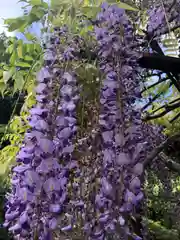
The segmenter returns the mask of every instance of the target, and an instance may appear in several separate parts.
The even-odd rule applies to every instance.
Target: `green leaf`
[[[32,66],[28,63],[24,62],[17,62],[16,65],[18,67],[30,67]]]
[[[13,52],[14,48],[14,44],[11,44],[6,50],[6,52],[11,54]]]
[[[30,0],[29,4],[30,2],[30,4],[35,6],[43,4],[42,3],[42,1],[40,0]]]
[[[23,58],[23,52],[22,54],[23,50],[22,52],[22,46],[18,46],[17,50],[18,56],[19,58]]]
[[[110,4],[116,4],[121,8],[127,10],[134,11],[138,11],[140,10],[136,8],[131,6],[128,4],[118,1],[119,2],[114,2]],[[110,0],[109,2],[111,2]]]
[[[2,95],[3,96],[4,96],[4,92],[6,89],[6,84],[2,81],[0,81],[0,91]]]
[[[28,19],[28,23],[31,23],[42,19],[42,17],[46,14],[46,10],[42,8],[36,7],[34,7],[36,6],[32,7],[31,11],[28,17],[29,21]]]
[[[42,3],[43,8],[48,9],[49,7],[49,5],[45,2]]]
[[[16,58],[16,52],[14,51],[11,56],[10,58],[10,62],[13,66],[14,65]]]
[[[7,83],[10,78],[11,78],[12,74],[10,71],[4,71],[3,74],[3,80],[5,84]]]
[[[30,41],[35,39],[35,36],[33,34],[27,33],[25,35],[26,39]]]
[[[89,18],[94,18],[100,10],[100,7],[96,6],[86,6],[82,8],[82,10],[83,14],[87,16]]]
[[[16,72],[16,74],[14,76],[14,93],[18,90],[22,90],[24,83],[24,79],[22,75],[21,76],[20,72]]]
[[[8,30],[11,32],[21,28],[21,27],[25,27],[27,24],[27,17],[25,16],[22,17],[9,19],[7,19],[3,22],[8,25]]]
[[[23,58],[27,61],[33,61],[34,59],[30,56],[27,55]]]
[[[0,133],[4,133],[5,129],[5,127],[8,125],[4,124],[0,124]]]
[[[27,52],[31,53],[34,52],[34,44],[28,44],[27,47]]]

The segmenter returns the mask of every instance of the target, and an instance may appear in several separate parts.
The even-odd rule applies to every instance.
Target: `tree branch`
[[[143,111],[150,105],[158,98],[165,92],[161,92],[157,94],[148,102],[148,103],[141,108],[141,111]]]
[[[151,88],[169,79],[170,78],[164,78],[162,79],[161,79],[153,84],[146,87],[146,88],[141,91],[141,93],[142,93]]]
[[[171,123],[172,123],[180,117],[180,111],[176,116],[169,121]]]
[[[178,163],[177,163],[171,159],[165,154],[164,154],[162,151],[159,155],[161,159],[165,164],[167,167],[168,168],[172,171],[174,171],[180,174],[180,164]]]
[[[152,69],[160,70],[166,73],[169,72],[176,73],[180,73],[180,59],[178,58],[167,56],[156,54],[152,53],[154,54],[148,53],[144,53],[143,56],[138,61],[141,67],[145,68]]]
[[[153,114],[158,111],[162,109],[162,108],[166,108],[169,104],[176,103],[174,102],[180,101],[180,98],[176,98],[178,99],[175,99],[171,101],[167,104],[167,103],[163,105],[151,112],[151,114]]]
[[[164,107],[165,109],[164,111],[155,115],[148,115],[143,118],[143,121],[146,121],[159,118],[164,116],[165,115],[169,112],[176,109],[176,108],[180,107],[180,102],[176,103],[172,105],[168,105]]]
[[[144,168],[147,168],[148,166],[158,155],[160,153],[164,150],[164,148],[168,147],[169,144],[173,141],[178,139],[179,137],[180,139],[180,133],[178,133],[168,138],[157,147],[153,150],[149,156],[145,159],[144,164]]]

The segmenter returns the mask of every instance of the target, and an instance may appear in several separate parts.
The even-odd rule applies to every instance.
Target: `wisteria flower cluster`
[[[100,92],[100,104],[99,123],[100,143],[96,148],[92,148],[92,142],[88,149],[96,149],[94,155],[98,165],[98,171],[93,171],[95,162],[90,163],[90,169],[82,168],[75,156],[75,141],[78,131],[76,108],[80,97],[76,71],[72,68],[71,61],[78,60],[79,47],[84,40],[80,37],[73,38],[68,36],[68,27],[55,28],[44,54],[44,66],[37,75],[36,99],[38,104],[30,110],[29,122],[30,128],[25,135],[24,143],[17,156],[17,166],[12,169],[12,191],[8,196],[5,226],[9,228],[17,239],[54,239],[54,233],[72,231],[78,224],[84,239],[93,240],[108,239],[109,236],[128,240],[130,235],[133,239],[142,239],[142,235],[137,237],[130,223],[131,216],[135,215],[144,197],[142,189],[143,183],[142,176],[144,171],[143,163],[152,143],[148,142],[137,104],[141,97],[138,75],[140,71],[138,64],[139,52],[131,46],[137,42],[133,27],[124,10],[115,5],[104,3],[97,17],[97,23],[92,34],[97,45],[98,65],[101,71],[102,80]],[[92,194],[81,194],[88,189],[89,180],[84,172],[91,172],[95,179],[95,185],[91,190]],[[154,27],[148,30],[153,31]],[[164,20],[164,16],[160,20]]]
[[[95,32],[99,47],[100,66],[105,78],[102,83],[101,96],[100,100],[101,106],[101,112],[99,122],[101,128],[102,140],[102,150],[103,160],[101,184],[100,190],[96,197],[96,203],[99,213],[99,224],[96,228],[102,231],[98,231],[98,239],[102,239],[109,234],[114,234],[119,227],[123,239],[127,239],[128,235],[132,235],[128,225],[128,221],[127,214],[133,213],[134,209],[143,198],[143,194],[141,190],[141,183],[140,176],[143,171],[143,158],[145,157],[146,145],[141,129],[142,125],[140,111],[135,109],[134,103],[141,97],[137,75],[138,69],[136,62],[138,58],[138,53],[127,47],[136,38],[133,34],[133,28],[128,18],[123,10],[114,5],[110,6],[103,4],[102,11],[98,16],[100,25],[95,28]],[[96,231],[93,235],[97,235]]]
[[[7,209],[5,217],[6,221],[4,225],[9,227],[9,230],[13,232],[14,236],[21,239],[35,239],[37,233],[38,239],[52,239],[52,231],[56,229],[58,224],[58,217],[61,212],[66,212],[65,209],[68,204],[67,200],[68,192],[67,188],[69,173],[72,169],[77,168],[76,161],[72,159],[73,145],[72,140],[77,130],[76,123],[76,116],[75,112],[76,104],[79,99],[76,84],[76,78],[74,74],[54,67],[58,57],[58,53],[55,48],[59,42],[58,38],[51,38],[51,42],[46,50],[44,57],[45,65],[40,71],[37,76],[38,84],[36,88],[36,94],[37,105],[30,110],[29,124],[31,128],[25,135],[24,143],[17,157],[18,166],[13,168],[12,181],[12,191],[8,198]],[[61,222],[61,229],[67,228],[64,222]],[[69,58],[66,51],[66,56],[63,58],[65,63]],[[65,29],[61,30],[61,34],[65,33]],[[61,86],[58,92],[56,87]]]

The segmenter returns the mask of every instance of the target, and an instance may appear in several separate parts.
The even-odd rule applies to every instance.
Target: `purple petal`
[[[16,190],[16,194],[23,202],[27,202],[27,201],[31,202],[35,200],[35,196],[31,193],[33,192],[31,192],[26,188],[25,187],[21,188],[18,187]]]
[[[129,164],[131,160],[130,159],[128,155],[128,154],[122,152],[117,156],[116,161],[118,165],[124,165]]]
[[[31,114],[34,115],[43,115],[41,114],[46,113],[49,111],[46,109],[44,109],[37,107],[36,108],[32,108],[30,111]]]
[[[130,188],[132,191],[136,189],[141,187],[141,183],[139,178],[137,177],[133,177],[131,181],[130,182]]]
[[[131,203],[134,202],[134,201],[136,197],[133,192],[132,192],[127,189],[126,191],[124,200],[127,202]]]
[[[78,165],[77,161],[73,160],[75,161],[71,161],[68,166],[69,169],[77,168],[78,166]]]
[[[60,189],[60,183],[58,179],[53,178],[49,178],[48,181],[47,179],[43,185],[43,187],[46,193],[48,194],[50,192],[55,191],[59,191]]]
[[[21,229],[21,225],[17,223],[18,224],[16,224],[9,228],[9,231],[16,231]]]
[[[142,200],[144,197],[144,196],[143,192],[140,192],[136,197],[136,201],[138,201],[138,202]]]
[[[58,137],[61,139],[68,139],[71,135],[71,128],[67,127],[68,128],[65,128],[59,132]]]
[[[67,96],[65,95],[69,96],[72,96],[73,92],[73,90],[72,86],[66,84],[66,85],[63,86],[60,91],[62,96]]]
[[[75,145],[72,145],[68,146],[64,148],[63,149],[63,153],[72,153],[73,152],[75,147],[73,146]]]
[[[109,218],[109,214],[104,214],[100,216],[99,221],[101,223],[107,223],[107,222]]]
[[[47,121],[42,120],[38,120],[37,122],[37,120],[35,121],[31,120],[33,121],[29,121],[29,124],[30,126],[35,128],[36,129],[41,131],[42,130],[48,130],[49,126],[46,122]]]
[[[49,208],[49,211],[53,213],[59,213],[61,210],[61,208],[59,204],[51,204]]]
[[[40,85],[39,83],[35,89],[36,93],[42,93],[47,87],[47,85],[43,83],[40,83]]]
[[[68,225],[62,228],[61,227],[61,231],[67,231],[72,230],[72,225]]]
[[[102,135],[103,139],[105,143],[110,142],[114,141],[113,140],[113,131],[105,131],[107,132],[103,132]]]
[[[61,127],[65,127],[68,126],[67,123],[66,118],[65,120],[64,116],[59,116],[56,118],[56,122],[57,126]]]
[[[103,152],[103,159],[105,163],[112,163],[113,159],[114,159],[115,155],[113,151],[108,149],[105,149]]]
[[[56,228],[58,224],[56,218],[52,218],[49,222],[49,228],[53,230],[56,229]]]
[[[76,80],[72,75],[67,72],[65,72],[63,76],[63,78],[67,80],[68,83],[72,83],[77,81]]]
[[[57,170],[60,169],[60,166],[56,159],[54,159],[48,158],[50,159],[42,160],[40,164],[36,169],[37,172],[39,173],[46,174],[53,170]]]
[[[143,173],[144,169],[143,164],[142,163],[138,163],[134,166],[133,170],[134,174],[138,176],[139,176]]]
[[[70,111],[74,111],[76,107],[76,106],[73,101],[68,101],[70,102],[64,102],[62,105],[62,110],[67,111],[67,110]]]
[[[30,169],[30,165],[28,164],[22,164],[24,165],[20,165],[13,168],[13,171],[18,173],[22,173],[29,169]]]
[[[40,68],[42,69],[38,72],[37,77],[38,82],[44,82],[44,79],[48,78],[52,77],[51,76],[47,68],[43,67],[44,68]]]
[[[106,178],[104,178],[106,177],[102,178],[101,182],[102,186],[102,189],[105,195],[108,196],[112,194],[112,189],[113,191],[112,185],[108,182]]]
[[[21,225],[28,221],[28,216],[26,212],[25,212],[22,214],[21,215],[19,219],[19,222]]]
[[[39,145],[42,150],[44,153],[48,153],[52,154],[54,150],[54,145],[52,141],[48,139],[42,138],[41,138],[39,142]]]
[[[5,219],[9,221],[12,221],[19,216],[19,211],[15,210],[17,211],[13,211],[9,213],[6,213],[5,215]]]
[[[32,186],[40,181],[40,178],[37,172],[30,170],[29,170],[25,172],[25,176],[24,180],[26,184],[29,184],[27,185]]]
[[[121,216],[120,215],[119,219],[118,219],[121,226],[124,226],[125,223],[125,219]]]

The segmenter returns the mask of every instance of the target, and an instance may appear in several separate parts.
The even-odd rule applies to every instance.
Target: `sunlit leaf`
[[[24,79],[21,73],[20,72],[16,72],[15,76],[14,77],[14,92],[16,92],[18,90],[22,90],[24,83]]]
[[[137,8],[133,7],[128,4],[121,2],[117,2],[117,5],[121,8],[127,10],[135,11],[139,11]]]
[[[18,46],[17,50],[18,56],[19,58],[23,58],[22,46]]]
[[[82,13],[89,18],[93,18],[96,17],[97,13],[100,11],[100,7],[98,6],[87,6],[82,8]]]
[[[15,63],[16,57],[16,52],[14,51],[11,56],[10,59],[10,63],[13,65]]]
[[[30,0],[29,4],[30,3],[32,5],[41,5],[42,3],[42,1],[40,0]]]
[[[11,78],[12,74],[10,71],[4,71],[3,74],[3,80],[5,84],[7,83],[10,78]]]
[[[6,84],[2,81],[4,80],[0,80],[0,91],[3,97],[4,95],[4,93],[6,89]]]
[[[25,34],[26,39],[29,40],[34,40],[35,38],[36,37],[32,34],[28,32],[28,33]]]
[[[30,56],[27,55],[23,58],[27,61],[33,61],[33,58]]]
[[[31,67],[31,65],[29,63],[25,62],[17,62],[16,65],[18,67]]]
[[[25,16],[21,17],[13,19],[7,19],[3,22],[6,24],[7,24],[9,32],[10,31],[11,32],[16,30],[22,27],[23,27],[27,26],[28,22],[27,23],[27,18],[28,17]]]
[[[13,52],[14,46],[12,43],[6,50],[6,52],[11,54]]]

